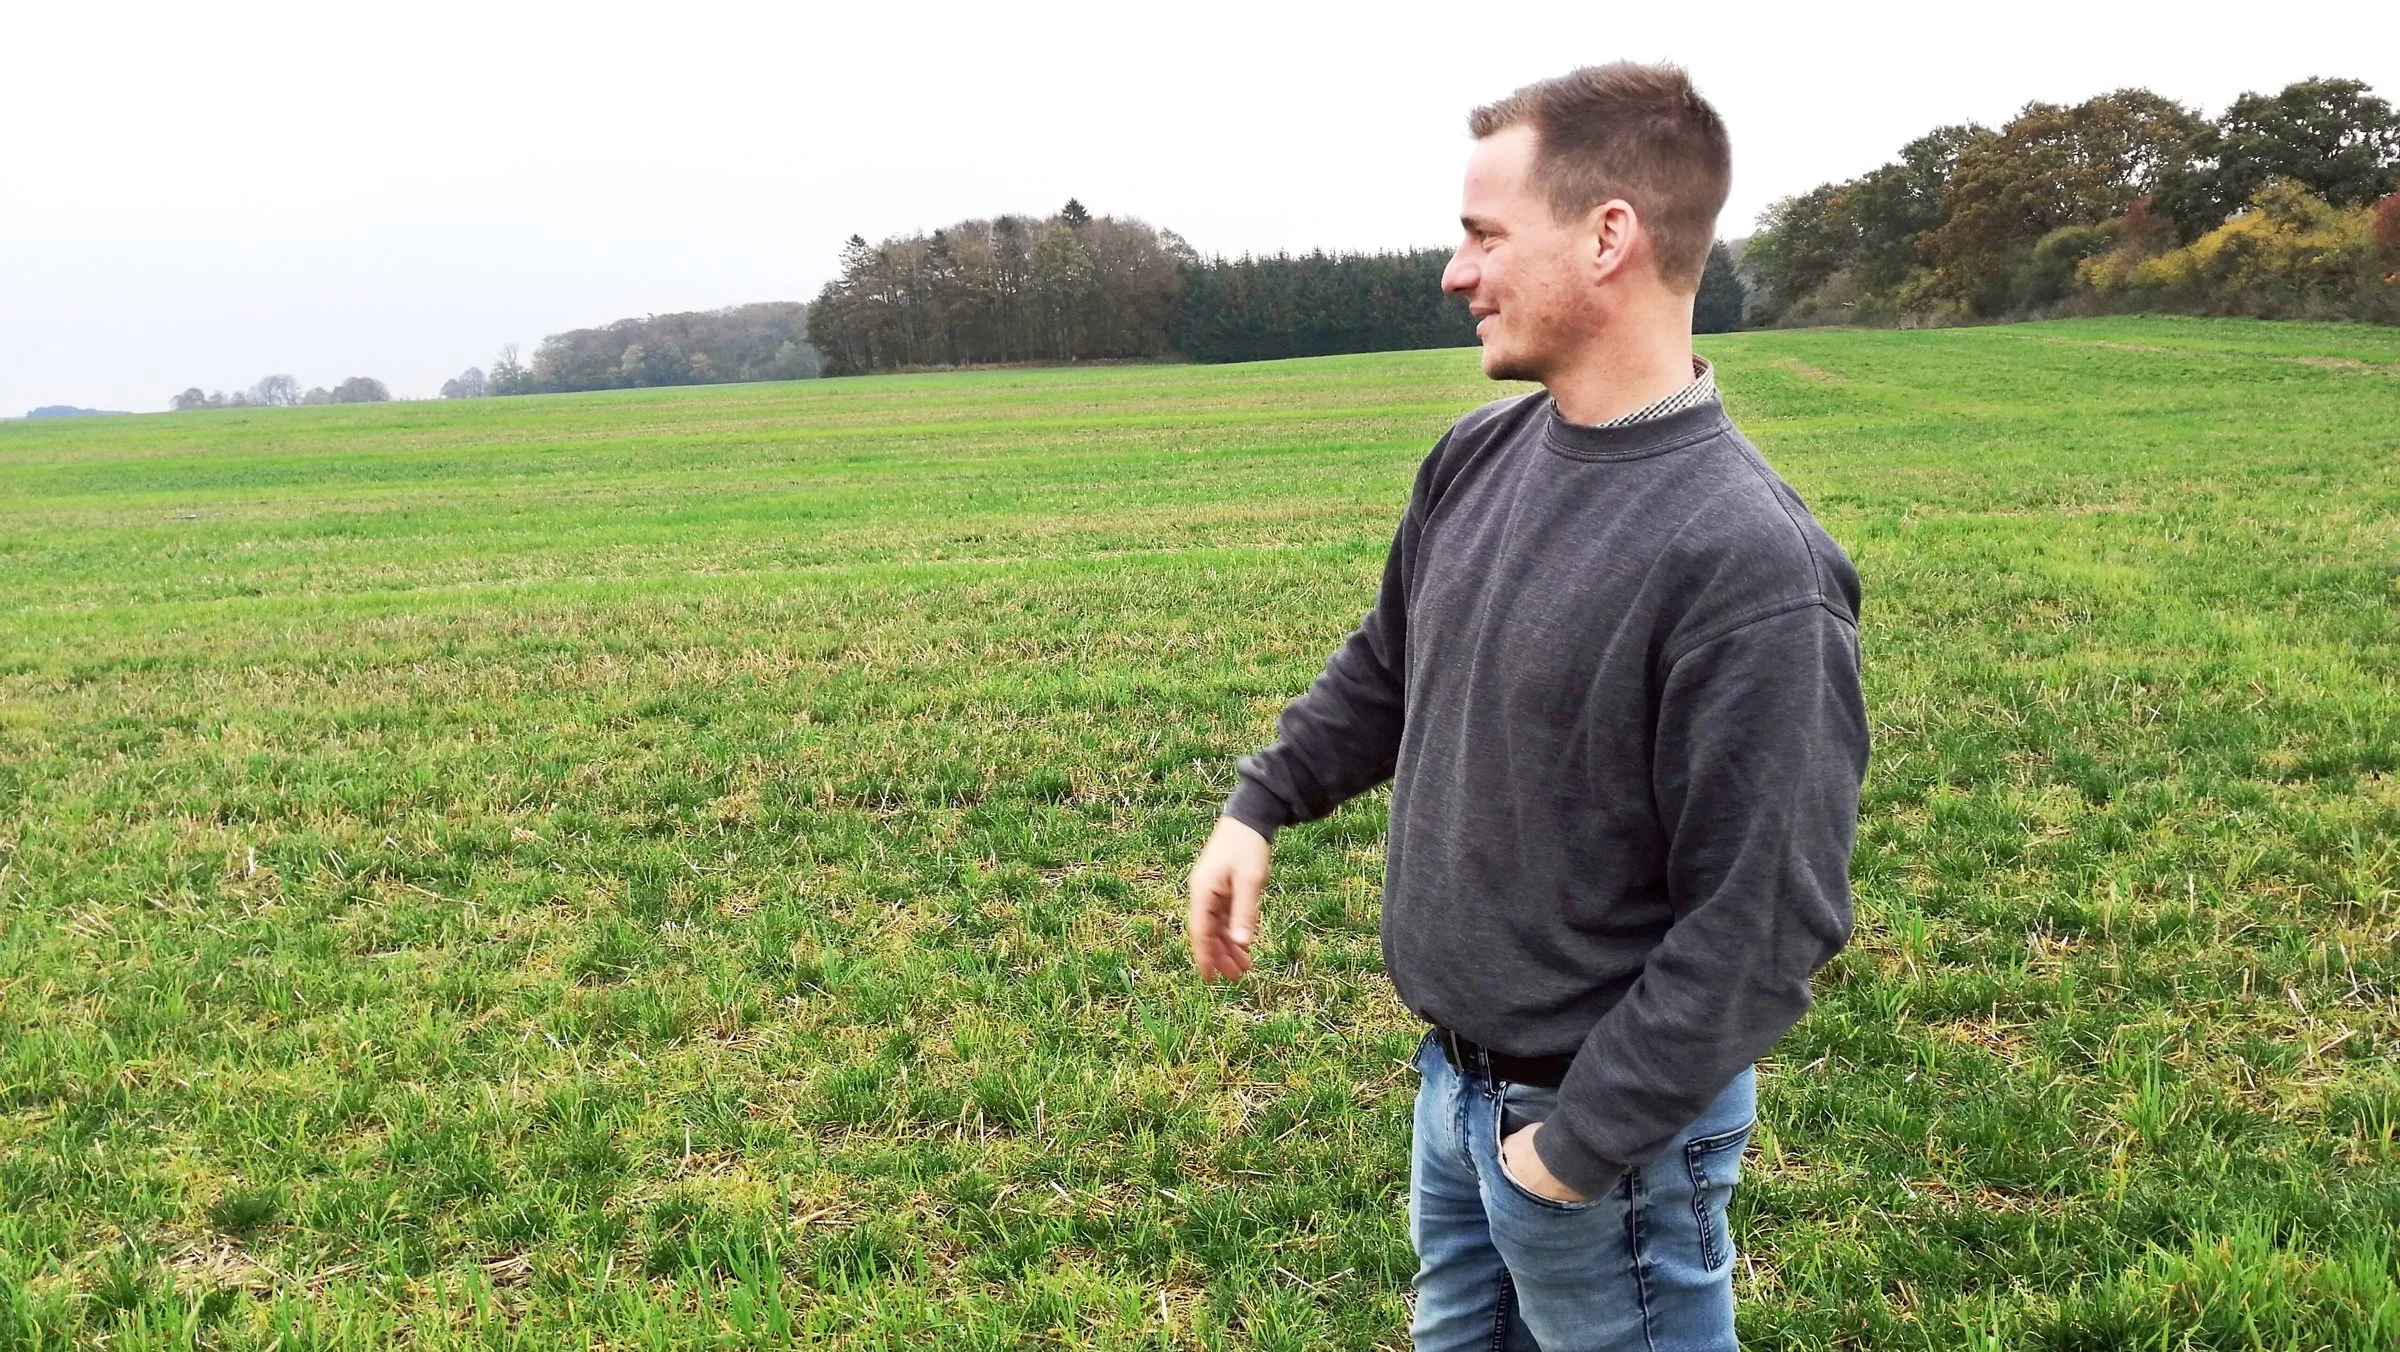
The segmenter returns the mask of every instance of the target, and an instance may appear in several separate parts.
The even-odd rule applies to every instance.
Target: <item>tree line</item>
[[[169,399],[172,411],[250,407],[287,407],[391,401],[392,395],[381,380],[355,375],[330,388],[314,387],[303,392],[294,378],[286,373],[266,376],[247,390],[203,392],[199,387],[188,388]]]
[[[1133,219],[1095,215],[1073,198],[1058,212],[1042,219],[1014,216],[966,220],[926,233],[897,234],[873,245],[855,234],[842,251],[839,272],[809,308],[808,325],[830,375],[974,364],[1181,357],[1200,362],[1243,361],[1475,344],[1474,322],[1461,300],[1443,294],[1440,278],[1452,252],[1445,249],[1203,258],[1176,233]],[[1730,254],[1721,246],[1711,253],[1695,320],[1702,332],[1726,331],[1739,325],[1745,295]]]
[[[504,347],[488,372],[473,366],[442,384],[440,397],[461,398],[675,385],[810,378],[821,373],[817,351],[807,342],[807,306],[794,302],[770,302],[709,311],[647,316],[546,336],[529,363],[520,360],[514,345]],[[381,380],[355,376],[332,388],[302,391],[290,375],[271,375],[245,391],[207,392],[192,387],[170,399],[173,410],[243,407],[276,407],[389,401],[393,396]]]
[[[1775,202],[1745,246],[1740,265],[1756,288],[1747,316],[1751,323],[1938,322],[2148,309],[2400,321],[2400,114],[2358,80],[2311,78],[2271,94],[2245,93],[2214,119],[2144,89],[2126,88],[2070,106],[2034,102],[1998,130],[1971,124],[1940,127],[1902,147],[1894,160],[1862,176]]]
[[[1170,347],[1198,362],[1226,362],[1475,344],[1474,320],[1461,302],[1443,293],[1440,280],[1451,253],[1440,248],[1388,253],[1279,255],[1186,261],[1181,271],[1182,293],[1166,332]]]
[[[545,337],[529,363],[522,362],[514,345],[504,347],[489,372],[472,366],[442,386],[441,397],[457,398],[812,378],[820,374],[820,359],[808,339],[808,307],[796,302],[763,302],[720,309],[622,319],[601,327],[578,329]]]
[[[2400,113],[2359,80],[2308,78],[2272,94],[2245,93],[2214,120],[2145,89],[2123,89],[2070,106],[2033,102],[1998,130],[1968,123],[1934,128],[1874,171],[1775,202],[1746,241],[1712,247],[1694,310],[1697,332],[1777,324],[1942,322],[2143,309],[2400,320]],[[1073,198],[1049,217],[1000,215],[870,242],[854,233],[816,299],[634,318],[545,337],[528,363],[508,346],[488,370],[471,366],[440,389],[449,398],[785,379],[961,365],[1184,358],[1220,362],[1474,344],[1471,316],[1439,287],[1448,249],[1203,258],[1180,235],[1133,218],[1095,215]],[[171,401],[180,409],[364,402],[391,398],[383,383],[362,376],[304,392],[281,374],[235,394],[187,389]]]

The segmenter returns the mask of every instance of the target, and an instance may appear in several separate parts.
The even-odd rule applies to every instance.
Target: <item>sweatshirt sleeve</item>
[[[1646,1161],[1701,1114],[1740,1070],[1763,1054],[1810,1007],[1810,976],[1847,943],[1853,924],[1847,873],[1868,746],[1855,626],[1824,603],[1810,602],[1750,621],[1679,656],[1666,673],[1656,727],[1653,793],[1668,842],[1667,886],[1675,918],[1628,993],[1596,1023],[1573,1060],[1554,1115],[1534,1138],[1537,1154],[1559,1180],[1591,1197],[1609,1190],[1628,1166]]]
[[[1238,784],[1221,811],[1271,839],[1280,827],[1325,817],[1350,798],[1393,776],[1403,723],[1408,586],[1436,468],[1450,437],[1446,434],[1419,466],[1409,503],[1396,530],[1373,606],[1331,656],[1311,687],[1282,711],[1277,720],[1278,740],[1268,748],[1237,760]]]

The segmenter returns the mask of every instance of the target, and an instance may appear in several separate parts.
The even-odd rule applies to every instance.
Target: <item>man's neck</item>
[[[1562,417],[1575,424],[1598,425],[1640,410],[1675,393],[1694,379],[1693,351],[1687,315],[1684,323],[1613,324],[1570,363],[1542,380]]]

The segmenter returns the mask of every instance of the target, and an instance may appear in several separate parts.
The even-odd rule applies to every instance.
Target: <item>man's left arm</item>
[[[1589,1198],[1612,1188],[1628,1166],[1653,1158],[1810,1007],[1810,976],[1846,943],[1853,927],[1847,874],[1868,747],[1855,625],[1826,604],[1811,602],[1746,622],[1677,656],[1664,679],[1654,746],[1653,792],[1668,842],[1667,885],[1676,918],[1626,995],[1599,1020],[1574,1058],[1553,1115],[1530,1137],[1531,1150],[1554,1180]]]

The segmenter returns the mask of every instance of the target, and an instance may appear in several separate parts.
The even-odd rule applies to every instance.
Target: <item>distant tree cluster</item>
[[[293,376],[280,374],[264,377],[247,391],[205,392],[194,386],[172,397],[169,405],[175,412],[202,409],[251,407],[289,407],[390,401],[392,396],[381,380],[360,376],[350,377],[331,389],[316,386],[303,393]]]
[[[819,374],[820,360],[808,337],[808,306],[795,302],[766,302],[714,310],[622,319],[600,328],[580,329],[545,337],[529,365],[519,362],[514,346],[504,348],[489,373],[472,367],[444,385],[440,394],[452,398],[811,378]]]
[[[2400,321],[2400,114],[2358,80],[2309,79],[2272,94],[2246,93],[2215,120],[2143,89],[2119,90],[2070,107],[2034,102],[1998,131],[1971,125],[1941,127],[1902,148],[1897,159],[1861,177],[1776,202],[1747,243],[1741,266],[1757,286],[1748,319],[1766,323],[1885,322],[2160,308],[2267,315],[2308,314]]]
[[[1180,268],[1195,257],[1181,237],[1136,220],[1094,215],[1073,199],[1047,220],[1012,215],[963,221],[931,233],[896,236],[874,245],[854,234],[842,252],[838,273],[809,308],[809,330],[830,375],[920,366],[1152,357],[1163,355],[1180,285]]]

